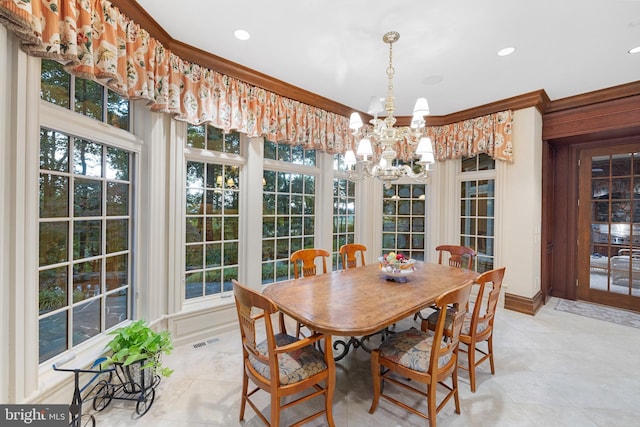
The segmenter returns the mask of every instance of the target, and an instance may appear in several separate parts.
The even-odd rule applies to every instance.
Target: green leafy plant
[[[114,336],[107,346],[111,351],[111,355],[107,357],[107,364],[117,363],[127,366],[138,361],[146,361],[141,369],[151,368],[157,373],[166,377],[170,376],[173,370],[163,366],[161,362],[161,354],[170,354],[173,349],[173,343],[169,331],[164,331],[156,332],[143,320],[138,320],[125,327],[117,329],[108,334]]]

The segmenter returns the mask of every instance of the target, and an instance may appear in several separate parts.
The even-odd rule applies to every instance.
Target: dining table
[[[334,359],[338,360],[345,356],[350,345],[366,347],[363,340],[357,337],[367,337],[388,329],[393,324],[433,304],[437,297],[450,290],[473,282],[479,274],[470,270],[439,264],[418,261],[413,264],[414,271],[410,274],[397,278],[391,277],[376,264],[370,264],[354,268],[270,284],[264,288],[263,294],[272,300],[282,312],[309,327],[309,329],[334,336],[351,337],[349,341],[336,341],[334,345],[342,343],[343,351]]]

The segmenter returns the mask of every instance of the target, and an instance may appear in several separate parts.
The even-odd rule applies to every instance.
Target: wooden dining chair
[[[459,350],[467,353],[467,364],[459,364],[461,368],[469,371],[470,385],[472,393],[476,391],[476,368],[482,363],[488,359],[490,363],[491,373],[495,375],[495,370],[493,346],[493,329],[496,311],[505,272],[505,267],[484,272],[475,280],[474,285],[477,290],[477,295],[471,311],[470,304],[467,306],[459,342],[466,345]],[[422,330],[435,330],[440,313],[435,312],[422,322]],[[488,343],[486,351],[477,346],[484,342]],[[480,359],[476,360],[476,353],[480,353]]]
[[[330,254],[329,252],[323,249],[308,248],[298,250],[292,253],[290,257],[290,260],[293,265],[294,277],[296,279],[303,277],[315,276],[317,274],[316,261],[317,258],[321,258],[322,262],[323,274],[327,274],[327,265],[326,261]],[[307,326],[297,321],[296,328],[296,337],[301,337],[305,336],[301,330]],[[281,328],[284,324],[284,315],[280,312],[280,318]]]
[[[300,276],[304,277],[316,275],[316,258],[321,258],[322,262],[323,272],[325,275],[327,272],[327,264],[326,260],[330,256],[329,252],[323,249],[308,248],[298,250],[292,253],[290,257],[290,260],[293,265],[294,272],[294,276],[297,280]]]
[[[354,268],[358,266],[358,257],[360,260],[360,266],[365,265],[365,259],[364,254],[368,248],[364,245],[355,243],[351,243],[349,244],[345,244],[340,247],[340,253],[343,270],[344,269]]]
[[[445,252],[449,254],[448,260],[448,264],[450,267],[472,269],[473,265],[473,261],[477,254],[472,248],[466,246],[454,245],[440,245],[435,248],[438,253],[438,264],[443,264]],[[425,319],[420,310],[414,314],[414,321],[420,318],[423,322]]]
[[[324,408],[306,417],[296,425],[303,424],[324,414],[329,426],[335,426],[331,409],[335,387],[335,366],[332,353],[331,336],[317,333],[307,338],[300,339],[287,335],[285,331],[275,334],[272,323],[272,315],[278,311],[276,304],[266,297],[232,280],[242,341],[243,367],[242,396],[239,419],[243,420],[247,402],[264,423],[269,426],[279,426],[282,410],[319,396],[324,396]],[[251,398],[259,389],[270,393],[270,423]],[[311,388],[312,392],[281,405],[281,401],[284,397],[300,393]],[[315,344],[323,340],[324,353],[315,348]],[[249,392],[249,379],[257,386]],[[257,340],[263,334],[265,340]]]
[[[436,251],[438,251],[438,263],[443,265],[443,256],[445,253],[449,253],[448,264],[449,266],[459,268],[465,268],[471,270],[473,265],[473,261],[476,256],[476,251],[469,247],[456,245],[441,245],[436,247]]]
[[[444,293],[436,299],[436,306],[441,308],[451,307],[450,316],[453,321],[447,322],[447,310],[441,310],[434,333],[413,328],[393,334],[371,353],[371,367],[374,397],[369,412],[373,414],[381,397],[412,413],[427,419],[430,427],[435,427],[437,414],[453,396],[455,407],[455,413],[460,413],[457,371],[459,337],[463,322],[465,310],[469,297],[471,285],[467,284]],[[385,382],[397,385],[404,390],[408,390],[426,398],[427,414],[418,410],[413,400],[405,403],[392,396],[389,387],[384,387]],[[438,385],[448,390],[446,395],[438,404],[436,393]],[[415,387],[414,383],[422,383],[426,385],[426,392],[421,388]],[[450,384],[445,381],[451,377]]]

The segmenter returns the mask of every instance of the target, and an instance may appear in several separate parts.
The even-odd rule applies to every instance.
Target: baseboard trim
[[[507,309],[531,315],[535,315],[537,311],[541,308],[543,304],[543,299],[540,291],[531,298],[521,296],[507,293],[505,293],[505,297],[504,308]]]

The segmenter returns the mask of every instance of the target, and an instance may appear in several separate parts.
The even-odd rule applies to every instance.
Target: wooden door
[[[634,310],[640,312],[640,155],[638,144],[613,146],[579,150],[578,254],[578,299]]]

